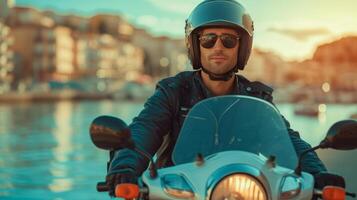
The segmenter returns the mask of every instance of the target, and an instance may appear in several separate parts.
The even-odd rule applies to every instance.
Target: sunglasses
[[[200,45],[204,48],[213,48],[218,38],[219,37],[222,43],[225,48],[233,48],[237,45],[239,38],[238,36],[231,34],[223,33],[225,34],[218,35],[214,33],[210,33],[208,34],[202,35],[199,37]]]

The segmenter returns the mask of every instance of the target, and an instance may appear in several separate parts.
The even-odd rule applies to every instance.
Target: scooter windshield
[[[297,165],[297,155],[291,141],[285,124],[279,111],[269,103],[257,98],[247,96],[233,95],[210,98],[197,103],[190,111],[185,120],[174,149],[172,156],[173,161],[175,165],[194,161],[196,157],[199,153],[206,157],[215,153],[234,150],[245,151],[266,156],[275,155],[278,165],[292,169]]]

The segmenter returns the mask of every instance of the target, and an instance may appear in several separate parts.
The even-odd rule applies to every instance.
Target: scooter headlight
[[[236,200],[240,199],[259,200],[267,200],[267,195],[263,186],[257,179],[252,176],[245,174],[234,174],[229,176],[228,176],[221,180],[216,186],[213,190],[212,194],[210,199],[219,199]]]

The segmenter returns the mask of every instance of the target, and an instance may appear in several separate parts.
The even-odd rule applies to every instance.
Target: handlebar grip
[[[356,198],[356,193],[351,193],[346,191],[346,195],[352,197],[352,198]]]
[[[106,184],[106,182],[98,182],[96,188],[98,192],[105,192],[109,190],[109,189]]]

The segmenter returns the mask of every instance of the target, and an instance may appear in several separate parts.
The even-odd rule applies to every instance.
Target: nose
[[[223,49],[226,47],[224,47],[222,42],[220,38],[217,38],[217,40],[214,46],[212,47],[215,49]]]

